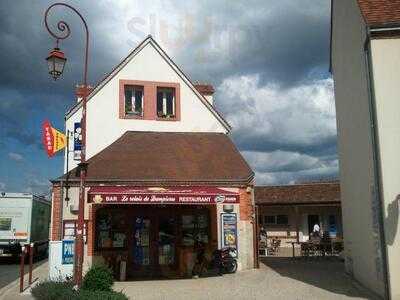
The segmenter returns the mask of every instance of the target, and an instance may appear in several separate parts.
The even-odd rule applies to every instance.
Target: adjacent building
[[[289,185],[269,186],[256,186],[254,191],[255,197],[255,202],[258,208],[259,226],[266,230],[268,238],[276,238],[282,240],[281,246],[291,246],[289,242],[302,242],[308,240],[315,224],[319,224],[321,231],[328,234],[331,238],[342,239],[343,237],[341,207],[339,182],[322,182],[318,183],[310,183]]]
[[[345,242],[346,270],[361,283],[379,295],[388,299],[400,299],[400,238],[399,205],[400,183],[400,83],[400,0],[332,0],[331,68],[334,79],[338,130],[341,188]]]
[[[87,160],[88,164],[85,204],[85,249],[84,264],[85,268],[98,261],[106,262],[118,272],[121,266],[126,266],[127,278],[167,276],[172,278],[190,275],[199,241],[210,251],[226,246],[237,247],[239,269],[253,268],[255,264],[253,235],[255,231],[253,188],[253,172],[229,138],[230,126],[216,110],[213,104],[213,87],[205,84],[194,85],[150,35],[101,81],[88,95],[87,110]],[[66,132],[74,132],[74,142],[65,157],[65,174],[53,181],[53,200],[51,240],[74,239],[77,219],[79,187],[79,176],[76,172],[80,149],[81,89],[77,89],[78,102],[66,115]]]

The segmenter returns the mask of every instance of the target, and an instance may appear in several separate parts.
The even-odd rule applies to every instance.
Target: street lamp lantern
[[[57,47],[50,52],[50,53],[46,60],[48,64],[49,74],[56,80],[62,75],[65,64],[67,59],[65,57],[63,52]]]

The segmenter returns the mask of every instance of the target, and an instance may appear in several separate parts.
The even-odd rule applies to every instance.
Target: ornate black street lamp
[[[88,61],[89,34],[88,27],[85,20],[79,12],[73,6],[63,3],[55,3],[48,7],[45,13],[44,22],[47,30],[56,40],[56,47],[50,53],[47,59],[50,75],[56,80],[62,73],[65,65],[66,59],[63,52],[59,48],[59,41],[67,38],[70,34],[70,30],[69,26],[66,22],[61,20],[57,24],[58,33],[56,33],[49,28],[47,20],[48,14],[51,9],[56,6],[60,6],[68,8],[77,14],[82,21],[85,29],[86,38],[84,62],[83,83],[84,93],[82,99],[82,113],[81,126],[82,136],[81,161],[78,167],[80,175],[79,202],[78,223],[75,241],[75,252],[74,275],[75,282],[80,288],[82,281],[82,270],[84,250],[83,232],[84,228],[85,182],[86,172],[87,167],[85,154],[86,152],[86,106],[88,91],[87,83]]]

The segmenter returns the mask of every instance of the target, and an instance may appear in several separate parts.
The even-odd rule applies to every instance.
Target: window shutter
[[[173,107],[173,93],[171,92],[166,92],[166,111],[167,115],[172,115],[174,114]]]
[[[142,103],[143,91],[141,90],[135,90],[135,111],[138,112],[142,112],[143,106],[142,108]]]
[[[129,86],[125,86],[125,112],[131,112],[132,110],[132,90]]]
[[[163,115],[163,94],[162,92],[158,92],[157,95],[157,114],[159,115]]]

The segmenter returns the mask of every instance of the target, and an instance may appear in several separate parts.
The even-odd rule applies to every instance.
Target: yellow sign
[[[64,134],[56,129],[52,127],[51,130],[52,128],[54,143],[54,150],[52,151],[56,152],[63,149],[66,145],[66,138],[65,134]]]
[[[65,134],[53,128],[48,120],[45,120],[42,126],[43,130],[43,144],[47,153],[49,157],[52,157],[57,151],[61,150],[66,146],[66,142],[67,142]]]

